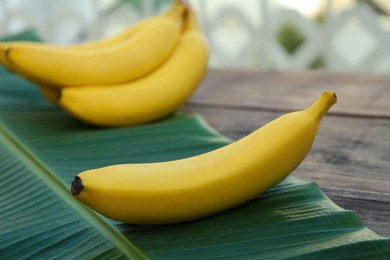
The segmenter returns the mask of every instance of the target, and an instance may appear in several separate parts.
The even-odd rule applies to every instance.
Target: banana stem
[[[165,14],[167,16],[175,20],[181,18],[184,12],[186,11],[187,7],[183,2],[179,0],[175,0],[171,7]]]
[[[188,5],[186,11],[184,15],[183,22],[182,30],[183,32],[188,31],[192,31],[192,30],[196,31],[200,30],[199,24],[198,24],[196,15],[193,9],[189,6]]]
[[[337,98],[336,93],[332,91],[327,91],[329,92],[324,92],[312,105],[305,110],[306,112],[311,114],[318,119],[321,120],[323,117],[333,105],[337,102]]]
[[[71,192],[73,195],[77,195],[81,193],[80,192],[84,189],[84,187],[83,183],[80,177],[76,176],[74,180],[72,181],[71,186]]]

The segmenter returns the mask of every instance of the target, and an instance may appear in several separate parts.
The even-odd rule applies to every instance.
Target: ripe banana
[[[87,51],[110,47],[134,36],[142,30],[150,25],[159,21],[159,16],[152,16],[141,21],[132,26],[120,33],[114,36],[107,38],[89,42],[79,44],[62,46],[60,45],[50,45],[53,47],[74,49]],[[48,100],[54,104],[57,104],[61,93],[59,89],[54,86],[47,86],[47,83],[40,80],[29,74],[25,72],[24,77],[30,81],[38,85],[38,87],[42,95]],[[6,50],[9,46],[16,46],[20,44],[43,45],[49,45],[48,43],[40,42],[16,41],[10,42],[0,42],[0,65],[1,65],[14,72],[20,74],[24,72],[18,72],[16,67],[12,68],[12,64],[7,63],[3,57]],[[179,10],[183,8],[181,5],[181,1],[176,0],[172,6],[167,12],[162,14],[167,16],[172,15]]]
[[[113,84],[133,80],[147,74],[162,64],[174,50],[179,40],[180,34],[180,21],[185,8],[184,4],[175,3],[169,12],[156,18],[146,26],[139,29],[130,38],[120,37],[113,40],[114,44],[106,47],[107,42],[91,45],[86,50],[84,47],[66,48],[35,43],[19,43],[14,45],[10,44],[4,53],[4,59],[10,68],[29,79],[57,87],[75,86],[95,84]],[[105,46],[99,48],[95,46]]]
[[[95,50],[112,46],[120,43],[123,41],[135,36],[139,33],[145,28],[153,24],[158,20],[159,16],[153,16],[140,21],[134,25],[119,33],[111,37],[81,43],[68,45],[60,45],[52,44],[45,42],[22,41],[18,41],[0,42],[0,48],[5,50],[9,47],[21,46],[22,47],[27,45],[34,46],[48,46],[52,48],[64,49],[83,50],[88,51]],[[1,56],[0,58],[0,65],[1,63]]]
[[[147,18],[138,22],[132,26],[121,32],[111,37],[97,40],[78,44],[64,46],[64,47],[73,49],[78,50],[95,50],[112,46],[120,43],[125,40],[129,39],[132,37],[134,37],[143,30],[151,25],[159,23],[160,16],[153,16],[148,18]],[[178,10],[182,10],[183,7],[176,1],[168,12],[163,14],[163,16],[175,15]]]
[[[63,48],[68,48],[80,50],[95,50],[101,48],[106,48],[118,44],[122,41],[134,36],[142,30],[152,24],[158,22],[159,16],[153,16],[137,23],[133,26],[122,32],[112,37],[80,44],[61,46],[60,45],[56,46],[52,45],[52,47]],[[46,83],[39,80],[31,75],[25,73],[24,77],[30,81],[38,85],[38,87],[42,95],[48,100],[54,104],[57,104],[60,96],[60,91],[58,88],[51,86],[46,86],[45,87]],[[6,50],[10,45],[14,46],[19,44],[44,45],[48,45],[48,43],[41,42],[15,41],[10,42],[0,42],[0,65],[2,65],[11,71],[18,73],[17,68],[12,68],[12,64],[7,64],[5,59],[3,58]],[[180,8],[180,1],[175,1],[171,8],[165,13],[162,15],[169,15],[174,13],[176,9]]]
[[[207,68],[208,58],[208,45],[205,37],[199,29],[194,12],[189,10],[183,21],[183,32],[179,44],[169,59],[153,72],[137,80],[108,87],[97,85],[78,87],[65,88],[61,90],[59,105],[69,112],[77,118],[88,123],[101,126],[118,126],[138,124],[147,122],[161,118],[173,112],[187,100],[199,84],[203,77]]]
[[[123,31],[113,36],[106,38],[77,44],[69,45],[53,45],[48,43],[42,42],[18,41],[0,42],[0,49],[4,49],[4,50],[10,46],[15,46],[19,44],[44,45],[48,45],[52,47],[61,48],[65,48],[79,50],[85,50],[87,51],[92,50],[96,50],[102,48],[106,48],[117,44],[134,36],[150,25],[160,22],[159,21],[160,16],[153,16],[144,19],[129,27]],[[175,0],[170,9],[165,13],[161,15],[166,16],[174,15],[183,8],[181,0]],[[2,60],[0,54],[0,65]]]
[[[231,144],[216,150],[196,156],[178,160],[146,164],[129,164],[115,165],[82,172],[77,175],[72,183],[71,191],[75,198],[105,216],[123,222],[138,224],[160,224],[173,223],[192,220],[212,215],[237,206],[252,199],[271,188],[290,174],[302,161],[310,150],[316,135],[321,120],[336,100],[335,92],[324,92],[311,106],[304,110],[286,114],[272,121],[245,137]]]

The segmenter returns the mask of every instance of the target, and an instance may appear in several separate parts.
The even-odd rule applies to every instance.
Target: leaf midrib
[[[0,142],[4,144],[10,151],[18,156],[35,175],[39,178],[64,201],[67,203],[85,219],[92,225],[117,248],[126,256],[131,259],[148,259],[147,256],[121,233],[99,215],[87,207],[83,205],[74,199],[69,191],[67,186],[58,178],[52,170],[48,167],[27,147],[15,136],[10,131],[0,119]]]

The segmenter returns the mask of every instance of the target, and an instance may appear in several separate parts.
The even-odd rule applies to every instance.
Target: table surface
[[[188,112],[200,113],[210,125],[226,136],[236,140],[246,135],[271,120],[287,112],[303,109],[312,103],[324,91],[331,90],[336,91],[338,102],[331,109],[322,122],[312,149],[301,165],[292,174],[299,178],[316,182],[324,193],[342,208],[354,211],[370,229],[383,236],[390,237],[390,75],[382,75],[355,73],[341,73],[317,71],[282,72],[270,71],[210,70],[198,90],[181,110]]]

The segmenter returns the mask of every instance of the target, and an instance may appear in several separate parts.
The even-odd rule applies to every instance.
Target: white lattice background
[[[189,0],[198,14],[203,28],[210,42],[212,56],[211,67],[294,69],[319,68],[342,71],[369,71],[385,73],[390,72],[390,1],[386,0],[357,1],[349,0],[311,0],[319,4],[316,18],[283,5],[283,0],[247,0],[243,1],[225,0]],[[0,0],[0,37],[32,27],[44,40],[60,44],[80,42],[109,36],[145,17],[161,12],[170,6],[170,0],[86,0],[82,1],[72,0],[63,1],[59,0]],[[339,8],[341,3],[345,3],[343,8]]]

